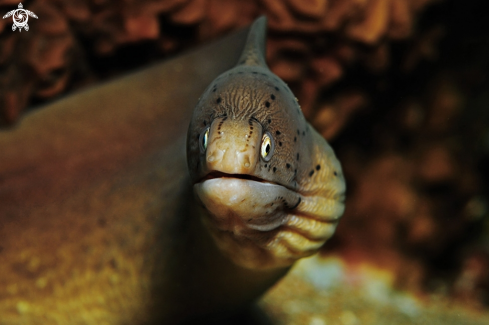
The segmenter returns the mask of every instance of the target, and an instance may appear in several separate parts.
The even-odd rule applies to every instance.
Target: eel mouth
[[[281,186],[281,185],[258,177],[247,174],[230,174],[222,172],[216,171],[212,171],[197,181],[196,184],[198,183],[202,183],[208,180],[222,178],[229,178],[246,180],[263,183],[268,183]]]

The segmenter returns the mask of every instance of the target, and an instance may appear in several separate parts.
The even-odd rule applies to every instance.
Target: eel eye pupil
[[[200,147],[201,152],[203,153],[207,150],[209,132],[210,128],[208,126],[200,135],[199,141]]]
[[[268,132],[263,135],[261,149],[261,156],[264,161],[268,161],[271,159],[273,152],[274,146],[273,139]]]

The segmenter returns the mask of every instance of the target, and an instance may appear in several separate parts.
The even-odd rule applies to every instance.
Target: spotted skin
[[[187,155],[189,170],[196,192],[206,209],[204,218],[219,248],[237,264],[251,268],[271,268],[289,265],[299,258],[313,254],[333,234],[338,220],[343,213],[345,185],[340,164],[330,146],[305,120],[297,100],[285,83],[268,69],[264,57],[266,18],[260,18],[252,26],[245,48],[237,66],[221,75],[207,88],[197,104],[188,130]],[[271,157],[262,157],[260,151],[264,134],[268,134],[272,139]],[[208,148],[203,151],[198,139],[209,127]],[[235,188],[227,185],[234,177],[241,185]],[[271,191],[281,194],[269,198],[264,194]],[[240,193],[249,188],[250,195]],[[275,184],[272,189],[263,184]],[[240,197],[239,206],[235,197]],[[262,195],[255,198],[254,193]]]

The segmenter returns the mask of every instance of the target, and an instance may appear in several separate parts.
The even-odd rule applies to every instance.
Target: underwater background
[[[158,61],[173,57],[246,26],[261,14],[269,18],[268,62],[271,69],[289,85],[298,98],[306,118],[330,142],[342,164],[347,182],[346,211],[332,240],[327,242],[320,255],[302,261],[260,301],[260,305],[274,324],[485,324],[489,323],[489,89],[489,3],[481,0],[257,0],[253,1],[213,0],[112,1],[108,0],[44,1],[24,1],[23,5],[41,18],[28,20],[32,28],[27,32],[11,32],[11,20],[0,20],[0,126],[5,129],[12,128],[24,113],[85,87],[123,75]],[[16,9],[18,1],[0,0],[0,13]]]

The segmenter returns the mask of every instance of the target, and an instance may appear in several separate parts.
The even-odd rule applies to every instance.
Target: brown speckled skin
[[[308,125],[294,96],[287,85],[269,70],[265,62],[265,37],[266,20],[262,18],[255,22],[254,29],[250,32],[244,52],[240,59],[239,64],[234,68],[222,74],[211,83],[202,96],[196,108],[189,128],[188,143],[189,170],[194,183],[207,172],[204,165],[197,163],[202,159],[197,138],[205,127],[203,120],[210,124],[215,118],[226,116],[231,120],[247,120],[252,119],[261,124],[264,132],[268,131],[275,140],[275,149],[271,162],[261,161],[250,174],[255,176],[297,190],[297,179],[302,177],[308,164],[306,161],[311,157],[311,137]],[[298,152],[303,161],[297,159]]]
[[[270,162],[261,161],[252,175],[292,188],[297,188],[297,174],[301,175],[306,165],[296,159],[297,152],[305,159],[309,159],[310,155],[307,151],[311,146],[306,144],[311,141],[308,126],[293,95],[283,81],[272,74],[268,69],[257,66],[247,66],[241,65],[220,76],[206,91],[202,97],[206,100],[199,103],[193,121],[212,121],[217,117],[228,116],[229,120],[238,119],[246,120],[253,118],[261,124],[264,132],[268,131],[275,139],[275,147],[274,154]],[[189,158],[189,170],[193,179],[198,180],[205,172],[202,168],[202,164],[196,165],[200,155],[198,141],[194,141],[205,126],[201,125],[191,125],[191,130],[189,134],[190,143]],[[301,134],[296,134],[299,129]],[[277,171],[272,171],[275,166]],[[216,103],[220,98],[220,104]],[[286,164],[291,165],[287,169]],[[307,131],[307,135],[302,134]],[[217,89],[214,93],[213,88]]]
[[[317,174],[324,174],[324,167],[333,169],[337,166],[338,182],[343,182],[341,168],[338,163],[332,164],[329,160],[337,160],[329,146],[306,121],[295,96],[284,82],[269,70],[265,62],[265,49],[263,36],[266,25],[266,18],[261,18],[253,24],[258,27],[249,34],[245,50],[238,65],[234,68],[222,74],[211,83],[199,100],[190,124],[188,136],[187,153],[191,178],[194,183],[208,172],[200,162],[205,154],[200,152],[198,139],[201,132],[215,119],[221,117],[227,117],[228,121],[235,120],[247,120],[252,119],[261,124],[264,134],[267,130],[274,139],[275,147],[273,157],[269,162],[261,161],[250,174],[300,192],[310,190],[311,185],[318,182]],[[331,182],[332,170],[327,170],[328,174],[322,176],[326,182]],[[323,164],[323,171],[317,170],[315,166]],[[344,193],[340,190],[337,196],[341,197]],[[252,42],[257,37],[258,41]],[[314,174],[309,175],[312,170]]]
[[[0,131],[0,324],[145,324],[158,320],[174,322],[183,315],[187,316],[252,299],[262,292],[263,284],[256,285],[252,280],[237,282],[229,277],[246,277],[215,252],[211,260],[202,259],[195,247],[205,251],[213,249],[198,225],[188,221],[194,204],[186,169],[185,141],[188,122],[197,99],[207,85],[220,73],[235,64],[244,42],[246,30],[211,46],[121,79],[61,100],[27,115],[14,127]],[[237,301],[228,298],[236,287],[230,286],[229,281],[249,289]],[[260,281],[272,281],[261,276]]]

